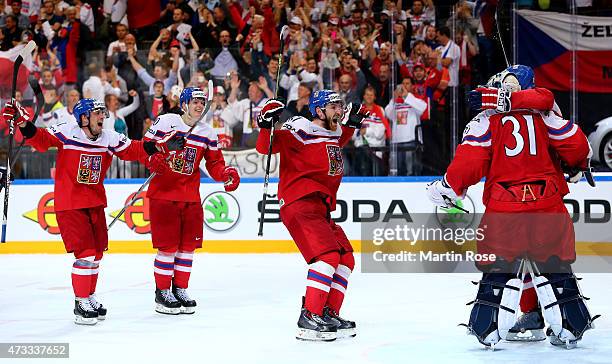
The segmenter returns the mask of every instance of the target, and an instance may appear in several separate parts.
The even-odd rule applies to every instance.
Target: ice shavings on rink
[[[538,343],[501,343],[495,353],[485,349],[457,323],[467,322],[470,307],[464,304],[474,298],[477,289],[469,281],[480,278],[474,274],[361,274],[358,270],[352,275],[342,316],[357,322],[357,338],[327,343],[300,342],[294,338],[306,271],[302,258],[296,254],[196,254],[189,292],[198,303],[196,315],[166,316],[154,313],[153,255],[132,255],[108,254],[102,259],[98,295],[109,311],[107,319],[93,327],[76,326],[73,322],[73,296],[69,274],[74,257],[67,255],[0,255],[0,342],[70,342],[70,362],[80,363],[177,362],[223,363],[351,363],[528,363],[610,363],[612,356],[612,326],[609,320],[612,315],[612,274],[583,274],[581,284],[592,314],[603,314],[595,323],[595,330],[588,331],[576,350],[569,351],[551,346],[547,341]],[[66,362],[66,359],[20,359],[22,363]],[[16,360],[0,359],[10,363]]]

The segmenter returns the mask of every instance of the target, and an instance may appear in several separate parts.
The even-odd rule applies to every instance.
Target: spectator
[[[106,94],[104,101],[108,111],[109,116],[103,120],[103,129],[112,130],[124,135],[128,136],[128,129],[126,121],[126,117],[138,109],[140,102],[138,93],[134,90],[130,90],[128,94],[133,98],[132,103],[119,109],[119,101],[116,95],[110,94]],[[114,156],[110,167],[107,173],[107,178],[131,178],[132,173],[131,172],[132,162],[121,160],[115,156]]]
[[[306,70],[306,60],[300,57],[300,53],[298,52],[292,55],[290,59],[289,66],[286,71],[282,75],[280,81],[280,86],[288,92],[287,99],[288,102],[298,99],[298,88],[301,82],[310,83],[316,83],[318,78],[316,74],[311,73]],[[267,96],[271,99],[271,95]]]
[[[240,70],[240,73],[244,75],[249,75],[248,67],[240,54],[240,49],[238,43],[231,41],[230,31],[224,30],[220,32],[220,38],[221,48],[209,50],[210,55],[214,61],[214,66],[210,71],[211,75],[218,80],[222,79],[232,70]]]
[[[454,41],[450,39],[450,29],[447,27],[442,27],[437,30],[437,41],[441,44],[437,50],[441,55],[441,59],[440,61],[441,65],[449,70],[450,81],[448,86],[453,87],[458,86],[459,76],[459,66],[461,51],[458,45]]]
[[[147,114],[147,118],[151,120],[155,120],[159,115],[161,115],[164,109],[169,109],[169,105],[168,102],[164,96],[164,84],[161,80],[156,80],[153,85],[153,93],[148,95],[145,101],[145,106]]]
[[[423,35],[427,26],[435,23],[435,16],[433,17],[429,14],[425,14],[425,6],[423,0],[413,0],[412,6],[407,15],[408,18],[412,27],[412,35],[411,39],[414,41]]]
[[[426,28],[424,39],[423,39],[425,43],[429,48],[434,49],[438,48],[440,45],[437,41],[437,31],[435,26],[433,25],[428,25]]]
[[[351,76],[347,74],[342,75],[339,80],[338,85],[338,93],[342,98],[345,104],[352,103],[360,103],[361,99],[361,96],[366,85],[365,75],[359,70],[358,74],[359,80],[357,86],[353,87],[353,82]]]
[[[380,67],[384,64],[390,66],[392,62],[391,51],[391,45],[389,42],[385,42],[380,46],[380,50],[378,54],[371,62],[371,70],[374,75],[378,77],[380,72]]]
[[[368,117],[364,119],[360,130],[356,131],[353,137],[353,142],[356,149],[355,166],[355,174],[361,176],[383,176],[385,169],[382,150],[373,150],[370,148],[381,148],[385,146],[386,141],[391,135],[390,128],[382,107],[375,103],[376,94],[374,88],[370,86],[365,89],[363,101],[363,105],[370,113]]]
[[[459,62],[459,84],[467,87],[471,87],[472,81],[472,59],[478,54],[477,45],[474,39],[471,38],[461,30],[460,30],[455,33],[455,42],[461,50]]]
[[[398,175],[402,176],[407,175],[420,175],[421,163],[416,160],[417,135],[415,134],[417,125],[420,125],[420,117],[425,110],[427,105],[424,101],[417,98],[411,93],[411,79],[405,78],[401,85],[398,85],[394,94],[394,100],[389,103],[385,108],[385,114],[389,120],[393,123],[392,143],[397,147],[397,161]],[[404,80],[407,80],[405,84]]]
[[[198,11],[199,17],[199,22],[196,23],[192,29],[192,32],[197,40],[200,46],[205,49],[210,49],[218,47],[219,41],[219,35],[216,29],[217,25],[215,22],[213,14],[206,6],[200,6]]]
[[[391,99],[390,94],[390,86],[391,70],[389,64],[381,64],[378,77],[375,77],[367,66],[362,67],[362,72],[364,72],[366,76],[368,83],[374,87],[377,96],[376,103],[380,105],[387,105]]]
[[[127,0],[114,0],[110,1],[106,0],[103,4],[103,9],[105,17],[110,17],[111,24],[116,24],[120,23],[129,26],[128,22],[127,11]]]
[[[66,38],[67,42],[65,44],[65,61],[63,71],[66,84],[74,85],[77,81],[78,73],[78,62],[77,58],[78,46],[81,33],[80,10],[77,12],[76,8],[71,6],[67,8],[65,12],[67,18],[68,26],[66,29],[68,34]]]
[[[5,1],[0,1],[0,28],[4,28],[6,25],[6,12],[5,14],[6,5]]]
[[[208,122],[215,131],[218,137],[219,145],[222,149],[226,149],[232,146],[233,133],[232,128],[230,125],[230,121],[223,117],[229,115],[224,111],[228,110],[229,106],[225,98],[225,89],[221,86],[216,86],[211,109],[207,117],[206,122]]]
[[[124,38],[123,42],[125,45],[125,51],[113,53],[112,58],[112,65],[117,68],[117,72],[126,82],[130,89],[136,89],[138,86],[138,80],[139,78],[129,59],[131,53],[135,58],[137,53],[136,43],[136,39],[134,35],[128,33]]]
[[[185,11],[181,8],[175,8],[173,12],[173,24],[167,27],[166,29],[171,32],[173,38],[177,39],[184,46],[190,45],[191,41],[189,35],[191,32],[192,26],[188,24],[184,23],[184,17]]]
[[[22,30],[29,29],[30,27],[30,19],[27,15],[23,14],[22,13],[22,1],[20,0],[13,0],[11,4],[12,15],[14,15],[17,19],[17,26]]]
[[[469,5],[464,1],[459,1],[455,7],[455,11],[447,21],[446,24],[449,28],[455,27],[455,35],[459,32],[467,36],[472,43],[477,47],[477,31],[479,24],[479,20],[473,17],[471,13],[471,9]]]
[[[59,99],[56,88],[52,87],[46,87],[41,91],[43,91],[44,103],[41,112],[42,114],[36,119],[35,124],[38,127],[46,128],[53,124],[57,121],[55,113],[60,109],[64,107],[63,106]]]
[[[343,27],[343,30],[347,39],[351,42],[359,38],[359,30],[362,24],[364,24],[363,10],[358,7],[353,3],[351,7],[351,18],[346,23]]]
[[[159,36],[156,39],[152,44],[149,50],[148,57],[148,63],[160,62],[169,51],[171,44],[173,40],[171,34],[169,30],[165,28],[161,29]]]
[[[55,15],[55,7],[54,2],[50,0],[45,0],[42,6],[39,18],[41,18],[42,22],[47,22],[50,24],[52,21],[52,19]]]
[[[143,83],[147,86],[150,94],[154,94],[154,82],[158,80],[164,83],[164,93],[168,93],[173,85],[177,83],[177,75],[179,59],[178,53],[177,52],[173,58],[172,68],[169,72],[163,63],[155,66],[153,72],[153,77],[148,73],[145,68],[140,65],[136,59],[133,50],[128,50],[128,58],[134,70]]]
[[[232,127],[237,126],[241,135],[240,142],[240,147],[254,148],[259,134],[258,126],[256,121],[263,106],[268,99],[264,94],[263,90],[260,88],[261,84],[256,81],[250,81],[248,89],[248,98],[237,100],[237,92],[242,81],[234,77],[231,81],[231,92],[228,99],[229,107],[222,114],[223,120],[228,121]],[[234,135],[239,134],[234,131]]]
[[[117,84],[120,90],[120,94],[118,97],[119,101],[123,104],[127,103],[128,99],[129,99],[127,83],[122,77],[118,75],[117,70],[114,66],[106,66],[104,70],[105,70],[107,79],[110,84]]]
[[[17,25],[17,18],[13,15],[7,15],[5,21],[6,26],[3,30],[4,37],[2,41],[2,45],[1,46],[3,50],[8,50],[19,44],[21,40],[21,32]]]
[[[78,12],[79,12],[79,16],[81,23],[85,25],[93,37],[95,31],[95,27],[94,22],[95,22],[93,10],[91,5],[85,1],[79,0],[75,0],[75,6]]]
[[[258,76],[262,75],[266,80],[268,87],[274,95],[276,93],[277,75],[279,66],[278,59],[278,55],[274,54],[267,63],[265,72],[261,73],[257,72],[253,72],[253,74]]]
[[[166,5],[165,8],[161,10],[160,15],[159,24],[164,28],[165,28],[171,25],[174,21],[173,19],[174,11],[176,8],[176,1],[174,0],[169,0]]]
[[[311,87],[311,83],[301,82],[298,87],[298,98],[289,102],[286,108],[281,117],[281,121],[285,121],[295,116],[300,116],[308,118],[312,117],[308,108],[310,96],[312,92]]]
[[[119,109],[120,104],[117,96],[113,94],[107,94],[104,99],[105,104],[110,116],[104,119],[103,129],[112,130],[127,136],[128,132],[127,127],[127,123],[125,122],[125,118],[136,110],[140,105],[140,101],[138,93],[134,90],[130,90],[128,95],[132,97],[133,99],[132,103]]]
[[[121,95],[121,91],[117,82],[113,84],[108,82],[106,72],[98,64],[93,63],[88,66],[88,69],[90,76],[84,83],[82,89],[84,98],[92,98],[100,101],[104,101],[107,94],[112,94],[118,97]]]
[[[74,107],[80,99],[80,95],[79,90],[73,89],[68,91],[66,99],[66,106],[58,109],[55,111],[54,118],[56,120],[70,120],[69,116],[72,116]],[[77,119],[73,119],[75,123]]]
[[[427,103],[427,107],[421,116],[421,120],[424,121],[429,120],[429,104],[427,76],[424,64],[419,62],[415,64],[412,69],[412,91],[414,96],[426,102]]]
[[[113,54],[121,52],[127,52],[127,47],[125,41],[126,36],[129,34],[127,26],[123,24],[117,24],[115,28],[115,32],[117,39],[109,44],[107,51],[107,64],[112,64],[112,58]],[[134,44],[135,51],[137,51],[137,46],[138,45]]]

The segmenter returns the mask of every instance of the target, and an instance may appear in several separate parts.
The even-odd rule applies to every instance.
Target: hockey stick
[[[36,100],[36,109],[34,115],[35,119],[40,113],[42,109],[44,102],[42,91],[39,83],[34,77],[30,77],[28,81],[30,86],[33,90],[35,94]],[[26,139],[24,137],[17,149],[17,150],[11,158],[11,170],[13,169],[25,143]]]
[[[145,181],[136,192],[132,198],[120,211],[113,219],[107,228],[107,232],[110,229],[119,218],[119,217],[123,215],[126,209],[134,204],[139,197],[143,190],[148,186],[152,179],[157,175],[154,171]],[[208,112],[212,104],[214,93],[214,85],[212,80],[209,80],[208,85],[208,96],[206,104],[204,109],[201,115],[197,121],[193,124],[183,138],[186,138],[192,133],[194,129],[204,118]]]
[[[503,5],[503,0],[501,0],[496,7],[494,19],[495,19],[495,23],[497,36],[498,39],[503,53],[504,59],[506,63],[506,66],[509,67],[510,65],[509,59],[506,52],[501,33],[499,25],[498,16],[498,14],[500,9]]]
[[[269,180],[270,168],[275,127],[273,123],[270,133],[269,146],[267,156],[266,169],[264,181],[262,204],[260,215],[259,225],[258,236],[263,236],[263,226],[264,222],[265,210],[268,194]],[[286,24],[281,30],[280,35],[280,47],[278,59],[278,64],[276,84],[275,94],[275,98],[277,98],[280,85],[280,77],[283,58],[284,46],[284,36],[289,28]]]
[[[9,122],[9,140],[8,151],[6,159],[6,181],[4,199],[4,204],[1,237],[0,243],[6,243],[6,232],[8,216],[9,192],[11,181],[11,166],[12,168],[11,158],[15,128],[16,115]],[[33,52],[36,47],[36,43],[33,41],[29,41],[24,47],[19,53],[19,54],[15,60],[13,68],[13,73],[11,94],[11,98],[14,103],[15,100],[17,82],[19,69],[25,57]]]

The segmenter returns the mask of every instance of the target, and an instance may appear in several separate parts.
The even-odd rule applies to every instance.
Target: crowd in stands
[[[215,82],[215,97],[207,120],[217,132],[222,147],[231,150],[254,147],[258,133],[256,120],[263,102],[277,95],[287,103],[283,121],[295,115],[309,116],[308,99],[313,91],[323,88],[338,90],[345,102],[364,103],[371,113],[361,130],[357,130],[346,152],[347,173],[353,175],[411,175],[440,173],[449,159],[451,96],[462,104],[464,91],[483,82],[503,66],[498,55],[494,19],[497,0],[470,1],[418,0],[241,0],[152,0],[149,6],[159,6],[159,20],[147,26],[135,28],[128,23],[128,0],[85,1],[75,0],[0,1],[0,50],[7,51],[32,39],[38,44],[31,71],[40,82],[44,95],[44,105],[36,120],[37,126],[47,126],[61,115],[70,114],[80,96],[104,100],[111,114],[103,126],[139,140],[158,115],[171,112],[181,113],[177,99],[183,87],[196,86],[206,89],[209,78]],[[285,24],[289,27],[279,80],[277,74],[279,67],[280,31]],[[466,108],[459,107],[460,121],[464,126],[468,116]],[[539,9],[533,1],[521,1],[519,6]]]

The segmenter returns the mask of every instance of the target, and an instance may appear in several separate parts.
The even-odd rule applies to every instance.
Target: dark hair
[[[450,30],[448,26],[442,26],[436,29],[440,34],[445,36],[449,38],[450,38]]]

